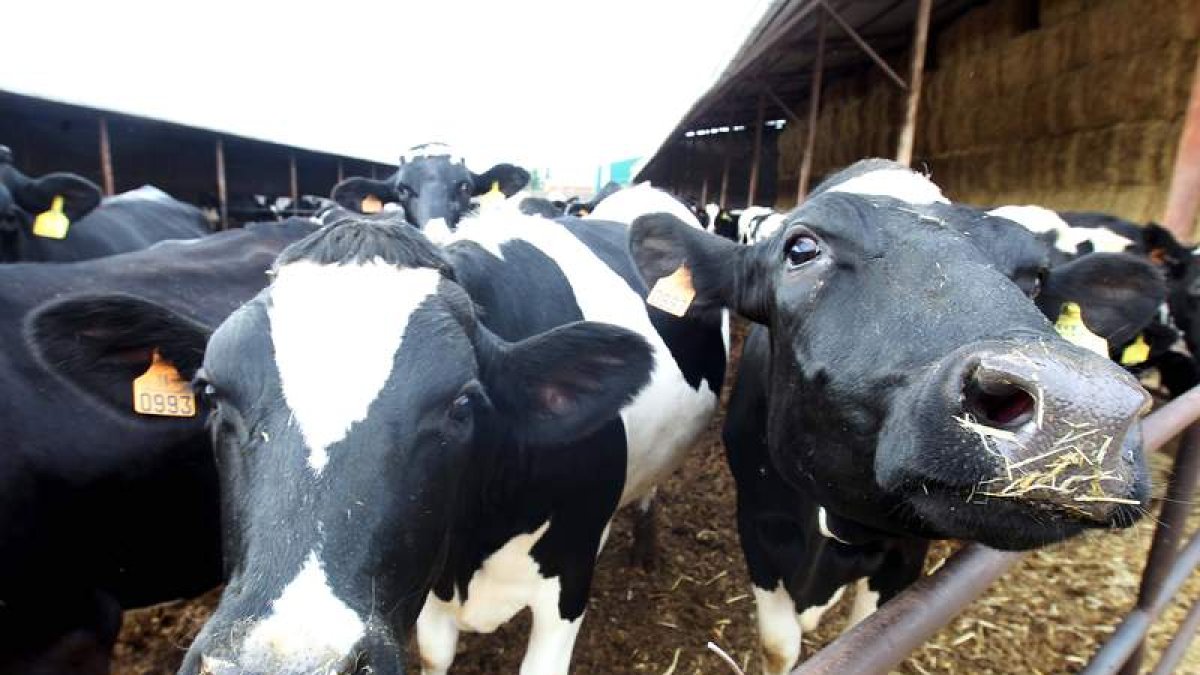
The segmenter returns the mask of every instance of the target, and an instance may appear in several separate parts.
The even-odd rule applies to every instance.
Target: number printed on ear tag
[[[687,312],[696,294],[692,281],[692,276],[686,265],[682,265],[670,275],[659,279],[651,290],[646,299],[647,304],[678,317],[683,317]]]
[[[152,362],[146,372],[133,381],[133,393],[134,409],[138,414],[190,418],[196,415],[195,395],[190,384],[182,378],[176,368],[168,362],[162,359],[156,350],[153,355]]]

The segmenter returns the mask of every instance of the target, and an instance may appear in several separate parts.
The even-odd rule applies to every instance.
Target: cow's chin
[[[907,496],[905,500],[924,527],[938,538],[975,541],[996,549],[1022,551],[1060,542],[1090,529],[1119,529],[1131,526],[1142,516],[1142,509],[1134,505],[1119,505],[1106,521],[1082,519],[1066,510],[1002,498],[968,501],[970,495],[954,488],[939,489],[937,485],[925,485],[927,489]]]

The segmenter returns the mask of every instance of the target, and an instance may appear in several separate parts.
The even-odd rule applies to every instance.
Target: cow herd
[[[594,567],[618,508],[636,508],[638,557],[653,560],[655,489],[678,467],[715,414],[729,359],[731,316],[750,321],[722,438],[737,489],[736,523],[757,607],[764,673],[786,673],[799,660],[801,637],[852,586],[852,623],[917,580],[931,539],[957,538],[1006,549],[1032,549],[1088,530],[1128,527],[1146,511],[1150,489],[1139,425],[1151,402],[1135,375],[1154,368],[1174,395],[1196,384],[1193,252],[1161,229],[1094,214],[1059,214],[1035,207],[978,208],[950,202],[927,177],[885,160],[865,160],[829,177],[794,211],[733,214],[686,203],[648,185],[609,190],[592,201],[558,204],[522,193],[530,174],[508,163],[476,175],[448,147],[430,143],[407,152],[393,177],[342,181],[320,214],[211,233],[200,211],[149,187],[103,200],[96,186],[70,173],[25,177],[0,147],[0,377],[8,403],[0,413],[6,451],[0,468],[0,673],[107,673],[122,609],[191,596],[225,583],[217,609],[187,651],[181,674],[402,673],[411,648],[426,675],[449,671],[461,631],[490,632],[527,607],[533,619],[521,673],[566,674],[587,605]]]

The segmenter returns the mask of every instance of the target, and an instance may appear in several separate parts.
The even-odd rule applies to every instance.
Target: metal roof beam
[[[877,64],[900,89],[907,90],[908,85],[883,59],[830,5],[827,0],[819,0],[820,4],[828,15],[851,37],[861,50]]]

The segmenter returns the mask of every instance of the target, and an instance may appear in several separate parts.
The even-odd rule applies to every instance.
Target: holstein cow
[[[1002,549],[1022,549],[1058,541],[1088,528],[1124,527],[1136,521],[1149,496],[1138,419],[1150,400],[1134,379],[1110,361],[1063,340],[1031,301],[959,232],[913,205],[946,202],[937,188],[918,173],[866,163],[850,167],[796,209],[770,240],[739,247],[659,214],[634,222],[630,244],[643,277],[652,284],[687,269],[695,292],[686,316],[716,322],[718,309],[730,308],[756,323],[747,339],[723,434],[737,489],[737,523],[757,603],[765,673],[785,673],[799,658],[801,637],[848,584],[860,589],[851,619],[860,619],[918,577],[930,539],[971,539]]]
[[[522,673],[564,673],[586,605],[595,560],[614,510],[641,497],[675,468],[715,411],[728,348],[722,332],[650,307],[626,246],[628,227],[620,223],[510,215],[469,219],[444,248],[436,248],[416,229],[383,227],[354,217],[324,228],[280,256],[270,287],[232,316],[209,340],[200,381],[217,409],[212,422],[222,477],[229,581],[219,607],[188,653],[182,673],[401,673],[408,630],[415,624],[424,673],[444,673],[452,662],[459,630],[491,631],[525,607],[533,609],[533,627]],[[648,210],[659,210],[668,197],[658,192]]]
[[[737,219],[738,227],[738,241],[742,244],[752,244],[770,237],[783,224],[786,214],[779,213],[768,207],[753,206],[743,210]]]
[[[529,184],[530,174],[522,168],[506,163],[497,164],[483,174],[476,174],[468,169],[463,158],[443,143],[429,143],[413,147],[401,157],[397,170],[391,177],[381,180],[358,177],[346,179],[333,188],[331,198],[344,207],[357,212],[374,212],[387,203],[396,203],[402,206],[408,222],[440,241],[455,230],[459,221],[471,211],[471,197],[488,193],[495,186],[508,198]]]
[[[91,261],[58,265],[22,264],[0,265],[0,337],[0,379],[6,404],[0,411],[0,435],[5,443],[0,475],[0,673],[11,675],[108,674],[108,657],[120,624],[120,610],[195,595],[216,585],[221,578],[217,480],[202,407],[196,411],[189,397],[146,392],[148,410],[182,417],[135,413],[134,381],[148,371],[155,352],[189,379],[203,351],[179,338],[206,334],[267,282],[266,272],[282,248],[316,228],[306,220],[258,225],[187,242],[164,242],[145,250]]]
[[[11,150],[0,144],[0,262],[15,262],[28,246],[28,240],[33,237],[32,229],[35,218],[41,214],[55,211],[70,222],[75,222],[93,210],[101,201],[102,193],[95,184],[77,175],[68,173],[52,173],[35,179],[26,176],[15,167]]]

